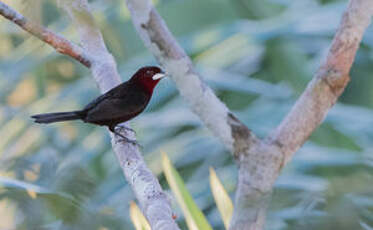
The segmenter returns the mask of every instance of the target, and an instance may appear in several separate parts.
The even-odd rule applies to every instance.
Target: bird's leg
[[[115,126],[109,126],[109,130],[116,135],[120,137],[121,137],[121,141],[122,141],[136,145],[140,146],[140,147],[142,146],[138,144],[137,141],[133,140],[130,139],[126,137],[117,131],[115,130]]]

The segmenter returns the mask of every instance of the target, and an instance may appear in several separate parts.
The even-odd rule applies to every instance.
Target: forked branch
[[[349,5],[334,39],[328,57],[295,105],[276,130],[271,133],[267,138],[260,140],[244,125],[240,122],[216,96],[213,92],[201,79],[200,75],[196,72],[190,59],[185,52],[177,42],[152,4],[150,0],[125,0],[131,13],[134,25],[138,33],[148,48],[170,74],[181,94],[189,103],[192,109],[209,129],[220,139],[236,158],[239,169],[239,179],[236,194],[235,209],[230,229],[243,229],[258,230],[263,228],[266,210],[273,185],[283,166],[287,163],[298,148],[306,141],[309,136],[322,121],[331,107],[336,101],[345,88],[349,80],[349,72],[364,32],[370,21],[373,11],[373,0],[350,0]]]

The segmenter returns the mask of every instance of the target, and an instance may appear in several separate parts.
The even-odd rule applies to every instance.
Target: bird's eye
[[[152,71],[148,70],[146,72],[147,75],[151,75],[152,73]]]

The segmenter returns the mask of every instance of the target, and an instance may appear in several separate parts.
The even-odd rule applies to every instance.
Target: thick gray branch
[[[72,57],[91,69],[93,75],[102,93],[121,83],[120,77],[117,71],[116,64],[112,56],[107,50],[100,31],[98,30],[90,13],[87,0],[66,0],[62,4],[78,27],[83,49],[64,38],[40,26],[29,21],[20,14],[0,1],[0,14],[18,25],[23,29],[32,34],[53,47],[59,52]],[[112,135],[112,145],[118,159],[128,182],[131,186],[142,208],[144,213],[153,229],[179,229],[172,217],[172,212],[169,200],[161,188],[157,179],[147,167],[141,154],[137,146],[120,142]],[[133,133],[129,138],[134,139]]]
[[[179,229],[172,217],[172,212],[170,204],[157,179],[147,167],[143,158],[137,146],[127,143],[121,142],[112,134],[112,145],[124,173],[128,182],[131,186],[140,204],[144,213],[153,229]],[[91,57],[92,62],[91,71],[102,92],[103,93],[121,83],[119,75],[117,71],[116,63],[112,56],[108,51],[105,44],[101,33],[95,23],[91,14],[87,0],[64,0],[62,4],[78,28],[82,45],[87,54]],[[133,139],[136,137],[132,134],[129,138]]]
[[[368,25],[372,14],[373,0],[351,0],[334,40],[327,59],[288,115],[276,130],[264,140],[259,140],[236,118],[232,115],[223,103],[219,100],[202,80],[198,73],[194,70],[191,61],[172,35],[163,20],[156,11],[149,0],[126,0],[134,25],[145,44],[170,74],[180,92],[191,106],[193,111],[198,115],[208,128],[235,154],[239,167],[239,179],[235,204],[235,209],[230,229],[262,229],[264,224],[266,209],[270,200],[272,187],[281,169],[290,159],[292,155],[306,140],[313,131],[322,121],[330,108],[336,101],[338,97],[343,91],[349,80],[348,74],[353,61],[364,31]]]
[[[269,136],[269,140],[280,146],[281,150],[285,156],[285,162],[289,161],[294,153],[307,139],[318,125],[322,122],[330,108],[333,106],[345,88],[350,79],[349,73],[364,33],[370,22],[373,11],[373,1],[369,0],[351,0],[346,11],[343,16],[340,25],[332,43],[326,59],[304,92],[286,117],[273,133]]]
[[[135,27],[145,44],[155,56],[169,74],[172,79],[175,83],[181,94],[187,101],[191,107],[192,111],[197,114],[204,123],[225,145],[230,150],[238,156],[240,151],[247,148],[250,142],[255,142],[256,138],[247,128],[247,127],[237,120],[229,111],[225,104],[220,101],[213,92],[203,81],[200,75],[196,72],[190,59],[168,29],[165,23],[149,0],[126,0],[127,5],[131,13],[133,22]]]
[[[251,229],[249,230],[263,229],[266,208],[270,200],[270,195],[273,184],[279,174],[281,169],[291,158],[295,152],[307,139],[315,129],[323,120],[329,110],[335,103],[345,88],[349,80],[349,72],[351,67],[364,32],[370,22],[373,12],[373,1],[369,0],[351,0],[346,11],[343,16],[341,23],[332,43],[329,53],[315,76],[289,113],[275,131],[270,134],[266,139],[261,142],[260,146],[253,146],[247,153],[247,157],[244,157],[240,163],[239,178],[235,204],[235,208],[230,229]]]

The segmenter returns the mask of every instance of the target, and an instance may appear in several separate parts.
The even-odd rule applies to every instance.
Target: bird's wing
[[[94,123],[102,125],[106,125],[116,123],[120,123],[128,120],[134,117],[140,113],[144,110],[148,103],[150,98],[147,94],[140,90],[135,90],[131,88],[127,88],[127,90],[123,89],[120,90],[120,93],[109,94],[102,98],[97,98],[95,103],[92,102],[87,113],[85,120],[87,122]]]
[[[115,93],[115,89],[121,86],[124,88],[126,88],[125,87],[124,83],[113,88],[104,94],[101,95],[95,99],[85,106],[83,110],[86,111],[88,111],[95,107],[97,105],[104,100],[109,97],[112,97]],[[125,90],[127,89],[122,89]]]

